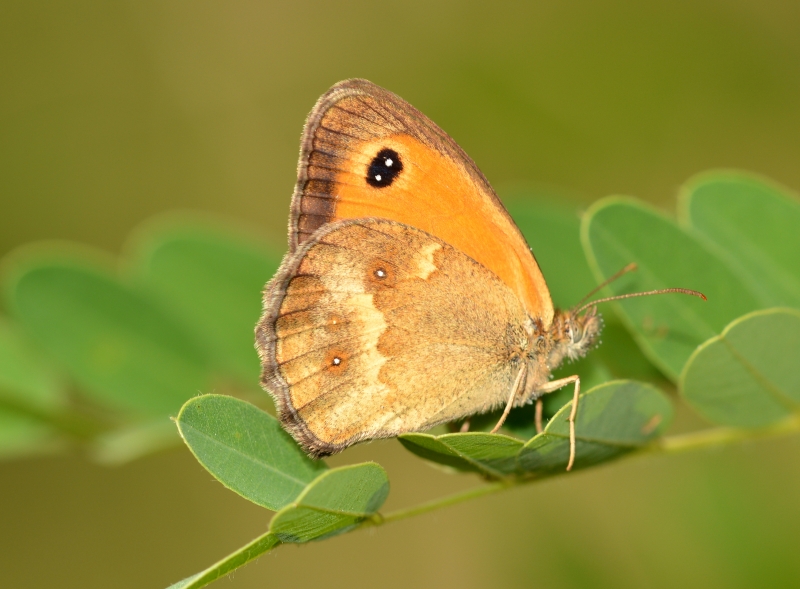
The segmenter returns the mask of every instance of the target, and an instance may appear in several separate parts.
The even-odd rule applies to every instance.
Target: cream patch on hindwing
[[[434,254],[443,247],[438,243],[434,242],[428,244],[421,250],[415,260],[417,265],[418,271],[415,275],[425,281],[432,273],[438,269],[434,261]]]
[[[331,350],[341,350],[349,355],[344,372],[334,369],[344,365],[335,362],[339,355],[335,354],[323,361],[322,369],[335,368],[327,371],[319,394],[323,395],[329,390],[335,389],[336,400],[320,399],[325,408],[318,410],[313,400],[306,409],[298,407],[299,412],[311,431],[321,439],[330,442],[334,441],[337,432],[327,430],[330,423],[335,421],[338,430],[346,430],[357,425],[351,420],[364,418],[363,408],[366,401],[380,402],[389,392],[389,387],[379,379],[381,369],[388,359],[378,351],[378,341],[388,327],[383,313],[375,307],[374,294],[365,292],[363,268],[355,264],[348,267],[348,271],[323,275],[321,280],[327,292],[321,298],[319,308],[333,310],[339,315],[348,317],[349,321],[357,327],[358,340],[331,341],[327,347]]]

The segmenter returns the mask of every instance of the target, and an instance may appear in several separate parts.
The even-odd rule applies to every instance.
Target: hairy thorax
[[[602,320],[595,307],[591,307],[584,313],[579,315],[572,312],[556,309],[550,329],[544,329],[540,321],[530,320],[528,326],[529,337],[527,354],[528,364],[525,388],[521,405],[539,397],[538,389],[550,380],[552,372],[558,368],[566,359],[575,360],[585,356],[597,344],[602,325]]]

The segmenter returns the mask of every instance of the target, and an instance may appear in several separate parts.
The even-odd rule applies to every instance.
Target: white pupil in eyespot
[[[389,158],[388,157],[385,161],[385,165],[388,167],[391,167],[393,164],[393,160]]]
[[[375,180],[377,181],[381,181],[382,180],[382,176],[380,174],[376,174],[375,176]]]
[[[333,365],[335,366],[339,366],[341,363],[341,359],[338,357],[334,357],[333,360]]]
[[[376,269],[375,275],[379,278],[385,278],[386,276],[386,272],[382,269],[378,269],[377,271]]]

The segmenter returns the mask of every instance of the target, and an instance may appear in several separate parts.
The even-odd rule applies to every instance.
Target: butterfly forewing
[[[513,292],[484,267],[446,243],[418,229],[385,220],[365,219],[336,222],[320,229],[288,258],[265,292],[265,314],[257,329],[265,387],[274,395],[283,425],[314,455],[327,455],[362,439],[394,436],[401,432],[419,430],[503,405],[521,366],[513,351],[526,344],[526,313]]]
[[[309,116],[303,136],[296,189],[293,197],[290,221],[290,250],[294,251],[325,224],[344,219],[379,217],[396,221],[431,233],[475,260],[491,271],[514,292],[530,315],[541,319],[546,328],[553,318],[553,306],[542,274],[524,239],[485,178],[472,161],[450,137],[425,116],[397,96],[365,80],[347,80],[336,85],[321,98]]]

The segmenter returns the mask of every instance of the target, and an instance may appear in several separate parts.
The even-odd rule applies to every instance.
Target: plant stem
[[[720,427],[661,438],[649,446],[637,452],[632,452],[629,456],[639,456],[649,453],[678,453],[727,445],[748,440],[787,435],[800,431],[800,416],[787,419],[768,427],[757,429],[747,429]],[[499,480],[408,508],[397,510],[365,522],[366,525],[379,525],[408,518],[483,496],[496,493],[537,480],[535,477],[528,477]]]
[[[523,483],[529,482],[534,479],[521,479],[517,480],[504,480],[492,482],[481,486],[471,488],[464,491],[437,499],[409,508],[397,510],[384,515],[380,520],[380,524],[401,520],[444,507],[456,504],[482,496],[496,493]]]
[[[794,416],[767,427],[756,429],[746,429],[726,427],[713,428],[694,432],[666,437],[657,440],[647,448],[642,451],[647,452],[678,453],[700,449],[714,447],[756,439],[786,435],[800,431],[800,416]]]
[[[752,439],[784,435],[800,431],[800,415],[766,428],[749,430],[724,427],[715,428],[663,438],[636,452],[630,452],[630,456],[639,456],[651,453],[677,453],[726,445]],[[362,522],[359,527],[377,526],[433,511],[483,496],[501,492],[510,488],[523,485],[539,479],[534,476],[498,480],[408,508],[397,510],[384,515],[376,513]],[[281,543],[272,533],[266,533],[249,544],[198,574],[172,586],[176,589],[180,587],[200,587],[230,572],[274,548]]]

